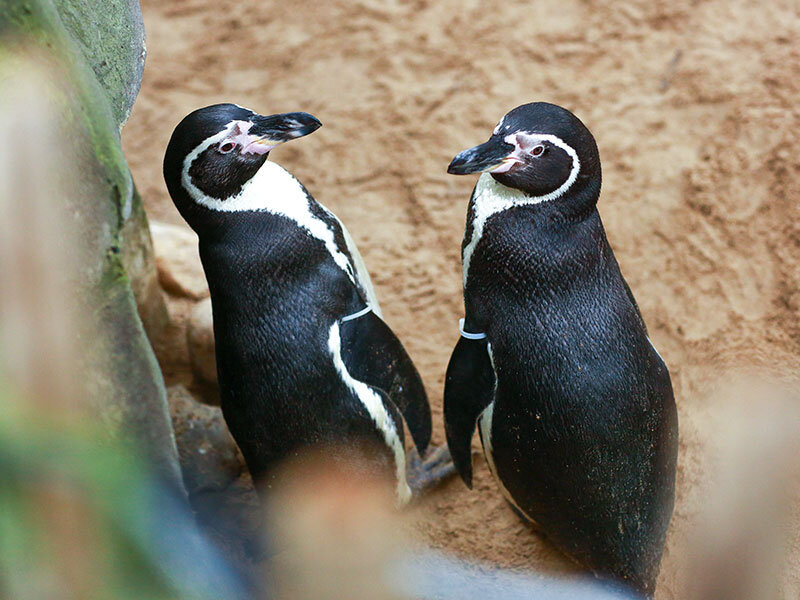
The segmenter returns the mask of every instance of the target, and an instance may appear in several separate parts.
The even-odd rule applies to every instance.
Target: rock
[[[248,564],[261,546],[261,525],[262,507],[257,496],[242,456],[227,428],[220,408],[200,404],[181,384],[168,389],[170,408],[178,445],[182,472],[189,499],[198,523],[212,540],[239,564]]]
[[[85,59],[104,89],[119,129],[126,122],[139,91],[145,60],[145,32],[139,0],[105,0],[101,2],[94,0],[56,0],[55,5],[63,24],[79,47]]]
[[[122,284],[117,279],[109,278],[102,283],[97,295],[98,306],[90,324],[89,343],[83,350],[88,360],[82,370],[87,378],[87,389],[97,414],[114,437],[133,438],[137,447],[142,448],[162,476],[182,489],[176,443],[167,407],[165,386],[155,355],[144,331],[130,287]]]
[[[136,306],[134,290],[141,294],[146,319],[159,314],[160,295],[153,293],[154,268],[145,216],[120,144],[119,129],[138,89],[141,56],[133,61],[130,49],[140,43],[133,34],[140,27],[141,15],[136,1],[48,0],[6,0],[0,3],[0,69],[5,69],[4,82],[34,69],[30,65],[45,65],[49,75],[37,93],[50,101],[57,125],[51,135],[59,144],[59,165],[65,176],[52,202],[61,202],[81,243],[70,251],[81,268],[63,302],[75,302],[84,321],[80,361],[86,399],[111,439],[125,438],[144,451],[163,479],[182,490],[180,467],[169,415],[163,378]],[[117,75],[97,79],[104,59]],[[102,31],[114,29],[110,44]],[[89,56],[98,57],[99,63],[86,60]]]
[[[153,239],[155,258],[159,281],[164,290],[173,295],[199,300],[209,296],[209,291],[199,254],[197,235],[187,228],[159,222],[153,222],[150,227]]]
[[[176,437],[184,481],[190,500],[199,494],[224,490],[239,477],[245,468],[243,459],[224,421],[221,409],[198,403],[183,386],[178,385],[168,388],[169,405]]]
[[[156,267],[153,245],[144,209],[137,191],[134,188],[134,200],[132,214],[120,231],[121,247],[121,259],[130,283],[142,322],[150,340],[158,340],[169,322],[168,314]]]
[[[102,87],[117,126],[117,135],[128,117],[139,90],[145,61],[145,33],[139,0],[109,0],[99,3],[94,0],[54,0],[53,5],[65,30]],[[125,204],[131,208],[119,232],[121,257],[147,334],[152,340],[160,335],[168,321],[167,311],[157,281],[157,275],[153,259],[152,244],[140,198],[131,181],[131,196]]]
[[[193,307],[187,330],[187,344],[192,372],[199,384],[204,385],[210,385],[215,387],[218,385],[211,299],[207,298]]]

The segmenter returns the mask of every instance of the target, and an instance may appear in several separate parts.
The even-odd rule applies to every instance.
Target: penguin
[[[177,210],[198,235],[200,255],[211,295],[221,407],[226,422],[259,489],[268,488],[275,466],[282,460],[316,444],[353,448],[379,447],[371,459],[393,474],[398,505],[406,504],[412,495],[454,471],[446,449],[435,450],[423,461],[431,436],[431,413],[423,383],[404,347],[384,321],[370,277],[350,234],[335,215],[316,200],[293,175],[268,158],[271,150],[282,143],[311,134],[322,125],[314,116],[301,112],[264,116],[235,104],[216,104],[192,112],[176,126],[165,153],[163,168],[166,185]],[[403,421],[407,424],[418,456],[406,457]]]
[[[465,316],[460,323],[460,336],[446,370],[444,409],[446,437],[456,468],[469,488],[472,480],[471,440],[477,424],[487,464],[512,508],[554,543],[561,551],[602,578],[618,580],[648,596],[653,594],[673,505],[678,441],[677,413],[668,369],[649,339],[642,315],[609,245],[597,207],[601,184],[601,167],[597,144],[587,127],[570,111],[550,103],[538,102],[518,106],[503,117],[487,142],[457,154],[447,172],[459,175],[481,173],[471,197],[461,251]]]

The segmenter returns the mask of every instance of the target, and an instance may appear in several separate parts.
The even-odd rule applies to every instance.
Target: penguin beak
[[[259,115],[251,119],[253,125],[247,132],[249,143],[245,146],[244,151],[261,154],[267,152],[278,145],[307,135],[317,130],[322,124],[316,117],[304,112],[295,112],[264,116]]]
[[[455,156],[448,167],[448,173],[459,175],[476,173],[489,172],[504,166],[511,162],[518,162],[512,155],[516,149],[515,145],[505,142],[500,136],[494,136],[485,143],[463,151]]]

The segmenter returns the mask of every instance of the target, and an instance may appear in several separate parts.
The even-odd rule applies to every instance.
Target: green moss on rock
[[[104,88],[118,127],[122,126],[127,119],[139,90],[145,59],[145,35],[141,12],[137,1],[127,0],[57,0],[55,4],[63,24],[80,47],[85,59],[92,69],[97,79]]]
[[[92,399],[112,436],[133,434],[169,479],[181,481],[174,437],[172,433],[163,379],[138,312],[134,292],[145,316],[155,322],[166,314],[156,281],[151,242],[144,212],[120,144],[119,131],[138,89],[143,55],[135,49],[144,44],[138,2],[82,0],[4,0],[0,5],[0,60],[14,56],[20,48],[33,46],[52,63],[52,72],[64,74],[45,92],[59,112],[60,135],[69,141],[69,158],[75,162],[76,176],[64,188],[64,201],[83,246],[79,250],[82,280],[75,282],[75,290],[90,326],[85,352],[85,368]]]

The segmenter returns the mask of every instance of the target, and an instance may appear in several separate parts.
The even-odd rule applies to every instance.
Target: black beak
[[[515,146],[507,143],[499,136],[494,136],[485,143],[461,152],[453,159],[448,168],[448,173],[460,175],[483,172],[493,169],[502,165],[510,154],[515,150]]]
[[[303,112],[295,112],[264,116],[257,116],[252,119],[253,125],[248,134],[261,137],[260,143],[271,145],[277,145],[309,134],[317,130],[322,125],[320,121],[310,114]]]

